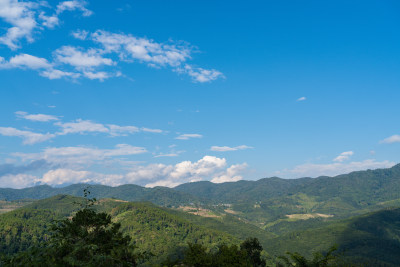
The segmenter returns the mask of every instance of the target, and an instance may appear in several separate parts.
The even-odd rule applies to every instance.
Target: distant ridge
[[[176,206],[189,203],[245,203],[264,202],[279,198],[287,198],[294,195],[305,194],[319,202],[330,201],[334,199],[353,208],[358,208],[400,198],[400,163],[391,168],[359,171],[332,177],[323,176],[315,178],[282,179],[277,177],[265,178],[255,181],[242,181],[217,184],[206,181],[182,184],[174,188],[161,187],[147,188],[138,185],[128,184],[115,187],[99,185],[75,184],[59,188],[43,185],[21,189],[0,188],[0,199],[14,200],[19,199],[42,199],[61,194],[66,194],[76,196],[81,196],[84,188],[89,186],[93,197],[100,198],[116,198],[129,201],[149,201],[160,206]]]
[[[84,188],[90,186],[91,197],[99,198],[116,198],[129,201],[148,201],[161,206],[171,206],[178,205],[182,203],[189,203],[198,201],[197,198],[186,193],[165,187],[146,188],[136,185],[130,184],[114,187],[102,185],[76,184],[75,184],[64,187],[56,188],[46,185],[42,185],[28,188],[20,189],[0,188],[0,199],[6,200],[29,199],[42,199],[61,194],[76,196],[82,196]]]

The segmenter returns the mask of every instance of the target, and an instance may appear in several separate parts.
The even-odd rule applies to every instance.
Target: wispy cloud
[[[117,55],[119,60],[127,63],[136,62],[140,62],[148,65],[149,67],[158,68],[170,67],[174,72],[187,74],[192,77],[193,81],[202,83],[212,81],[225,76],[219,71],[212,69],[196,68],[191,65],[186,63],[191,57],[193,47],[184,42],[174,42],[170,41],[166,43],[157,42],[151,39],[141,37],[137,37],[129,34],[115,33],[99,30],[92,33],[82,30],[77,30],[71,34],[78,39],[91,41],[100,46],[97,50],[93,48],[89,51],[96,51],[98,58],[100,55]]]
[[[384,139],[385,140],[380,141],[380,143],[385,143],[387,144],[396,143],[400,142],[400,135],[393,135],[389,137]]]
[[[200,134],[182,134],[178,136],[174,139],[183,140],[188,140],[194,138],[200,138],[204,137]]]
[[[9,25],[9,27],[4,35],[0,37],[0,44],[3,44],[9,47],[10,49],[15,50],[21,47],[20,40],[25,39],[30,43],[34,41],[34,37],[33,32],[37,33],[43,31],[44,28],[53,28],[59,24],[59,20],[58,16],[65,11],[69,11],[80,10],[84,16],[88,16],[93,13],[85,7],[87,3],[84,1],[73,0],[60,2],[55,9],[50,7],[48,4],[43,1],[29,1],[7,0],[2,0],[0,3],[0,18]],[[54,15],[46,15],[45,9],[50,9],[53,11]]]
[[[396,163],[389,161],[378,161],[371,159],[367,159],[367,160],[355,162],[350,162],[346,163],[338,162],[326,164],[314,164],[310,163],[298,165],[292,169],[284,169],[286,170],[276,172],[275,174],[282,177],[291,178],[307,177],[330,176],[336,176],[336,175],[349,173],[355,171],[370,169],[385,168],[393,167]]]
[[[29,42],[33,41],[32,33],[33,29],[37,27],[37,23],[35,17],[35,10],[40,6],[34,2],[20,2],[16,0],[4,0],[0,2],[0,16],[6,23],[10,24],[11,28],[8,28],[6,34],[0,37],[0,43],[7,45],[11,49],[16,49],[19,47],[18,40],[25,38]]]
[[[154,156],[154,158],[165,157],[176,157],[180,155],[177,153],[170,153],[168,154],[159,154]]]
[[[200,68],[196,68],[190,65],[186,64],[184,66],[176,69],[177,72],[189,75],[193,80],[193,81],[202,83],[206,82],[210,82],[215,80],[219,78],[225,78],[225,77],[221,72],[214,69],[209,69],[211,70]]]
[[[19,137],[23,139],[23,144],[32,145],[36,143],[38,143],[46,141],[55,137],[55,135],[54,134],[46,133],[47,134],[36,133],[29,131],[19,130],[15,128],[9,127],[0,127],[0,135],[6,136],[10,136]]]
[[[28,114],[27,112],[19,111],[15,112],[15,113],[17,117],[32,121],[42,122],[55,121],[59,120],[59,118],[58,117],[53,115],[39,114]]]
[[[163,133],[164,131],[160,129],[154,129],[142,127],[140,130],[144,132],[155,133]]]
[[[71,66],[78,70],[92,70],[97,67],[104,65],[108,65],[108,66],[116,64],[110,58],[106,58],[102,56],[101,51],[95,49],[91,49],[85,50],[83,48],[77,47],[68,46],[64,46],[54,51],[54,57],[57,62],[70,65]]]
[[[61,2],[57,5],[56,14],[60,14],[64,12],[65,11],[70,11],[79,10],[81,11],[83,16],[89,16],[93,14],[94,13],[86,8],[87,2],[85,1],[73,0],[71,1],[65,1]]]
[[[100,123],[92,122],[94,121],[86,120],[79,119],[72,122],[58,122],[54,124],[60,127],[63,131],[56,133],[60,135],[73,134],[101,133],[105,133],[111,136],[124,136],[135,133],[139,132],[158,133],[162,133],[165,131],[158,129],[152,129],[144,127],[139,128],[135,126],[123,126],[112,124],[105,125]]]
[[[114,157],[135,155],[140,154],[147,153],[147,150],[145,148],[141,147],[132,146],[128,144],[119,144],[114,147],[116,148],[108,149],[102,149],[94,147],[77,146],[71,147],[51,147],[45,148],[42,152],[38,153],[14,153],[13,155],[20,158],[25,161],[30,160],[45,160],[50,163],[61,165],[72,166],[72,165],[87,166],[94,163],[103,161]]]
[[[296,101],[305,101],[307,98],[303,96],[303,97],[298,98]]]
[[[109,128],[109,132],[111,136],[125,136],[129,134],[133,134],[138,132],[140,131],[138,127],[134,126],[125,126],[111,125],[107,125]]]
[[[18,118],[20,118],[36,122],[42,122],[57,121],[53,124],[61,129],[53,133],[49,133],[43,134],[25,130],[21,130],[11,127],[0,127],[0,135],[7,136],[13,136],[23,138],[23,144],[27,144],[31,145],[37,143],[44,142],[61,135],[78,134],[84,135],[85,134],[95,134],[100,133],[105,134],[111,137],[126,136],[140,132],[149,133],[156,133],[154,134],[164,133],[164,131],[159,129],[154,129],[143,127],[139,128],[139,127],[129,125],[127,126],[123,126],[112,124],[106,124],[108,125],[87,120],[78,119],[71,122],[62,122],[58,116],[43,114],[32,114],[22,111],[14,112]]]
[[[58,126],[63,130],[57,134],[62,135],[78,133],[83,134],[89,132],[93,133],[96,132],[106,133],[110,132],[110,129],[99,123],[95,123],[91,121],[78,119],[74,122],[68,122],[66,123],[58,122],[54,124]]]
[[[209,149],[212,151],[222,152],[233,151],[249,149],[252,149],[253,147],[245,145],[242,145],[234,147],[224,146],[213,146]]]
[[[334,157],[333,161],[338,162],[342,162],[349,159],[354,153],[353,151],[345,151],[347,152],[343,152],[335,158]]]

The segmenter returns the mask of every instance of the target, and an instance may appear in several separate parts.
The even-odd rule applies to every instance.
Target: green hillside
[[[135,185],[125,185],[114,187],[99,185],[91,185],[92,196],[99,198],[116,198],[129,201],[148,201],[160,206],[171,207],[176,207],[193,204],[201,206],[221,214],[230,214],[264,229],[272,224],[286,219],[294,214],[321,214],[325,220],[332,220],[341,219],[392,206],[400,203],[400,172],[400,164],[388,169],[384,169],[361,171],[334,177],[305,178],[295,179],[266,178],[256,181],[241,181],[229,183],[215,184],[208,182],[200,182],[184,184],[172,189],[164,187],[146,188]],[[61,194],[80,196],[82,191],[87,185],[83,184],[76,184],[61,188],[53,188],[49,186],[40,186],[23,189],[0,189],[0,199],[12,200],[21,199],[41,199]]]
[[[296,251],[309,256],[316,251],[326,251],[332,244],[338,244],[340,251],[344,252],[346,258],[356,262],[384,263],[390,265],[400,261],[395,254],[399,251],[400,230],[399,221],[400,193],[400,164],[388,169],[362,171],[334,177],[305,178],[292,180],[276,178],[268,178],[257,181],[241,181],[233,183],[214,184],[209,182],[186,183],[173,189],[164,187],[148,188],[132,185],[113,187],[98,185],[91,185],[91,196],[101,199],[95,209],[111,214],[114,221],[121,223],[123,231],[132,236],[140,250],[152,252],[155,256],[154,262],[170,257],[180,257],[188,242],[204,244],[210,249],[222,243],[233,244],[250,237],[257,237],[269,254],[281,255],[288,251]],[[80,207],[78,203],[84,200],[76,196],[80,196],[87,185],[78,184],[60,188],[41,186],[19,190],[11,189],[0,189],[0,198],[9,200],[0,202],[3,214],[0,214],[0,252],[13,253],[39,243],[45,241],[52,220],[72,216]],[[61,192],[65,195],[54,195]],[[28,199],[42,199],[34,201]]]
[[[202,244],[211,249],[223,243],[228,244],[239,243],[238,239],[226,233],[195,224],[181,217],[177,213],[169,212],[150,203],[144,203],[128,202],[110,199],[102,199],[95,208],[100,211],[105,211],[111,214],[115,222],[121,223],[121,229],[132,237],[139,251],[146,251],[156,255],[149,262],[159,262],[170,257],[180,257],[188,242]],[[27,249],[30,245],[35,245],[45,241],[49,231],[49,227],[55,219],[64,218],[73,214],[80,208],[78,204],[73,204],[83,202],[82,198],[64,195],[60,195],[46,199],[37,201],[22,208],[0,215],[0,253],[12,254],[18,251]]]
[[[179,191],[191,194],[201,199],[205,198],[215,203],[229,204],[239,217],[251,221],[256,225],[264,224],[264,226],[275,221],[285,219],[287,215],[298,214],[321,214],[330,220],[345,218],[388,207],[400,203],[400,164],[391,168],[374,170],[360,171],[334,177],[305,178],[295,179],[266,178],[256,181],[242,181],[231,183],[214,184],[209,182],[200,182],[184,184],[174,188]]]
[[[328,223],[324,225],[313,224],[306,230],[293,230],[271,240],[264,247],[268,252],[274,255],[281,255],[287,251],[295,251],[301,254],[311,256],[312,252],[325,251],[335,243],[338,247],[339,251],[348,262],[358,263],[368,266],[398,266],[400,262],[400,208],[392,208],[370,213],[344,220]]]

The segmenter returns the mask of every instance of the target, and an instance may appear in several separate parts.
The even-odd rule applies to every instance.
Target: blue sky
[[[28,1],[0,0],[0,187],[20,188],[39,184],[62,185],[80,182],[89,182],[113,185],[132,183],[147,186],[175,186],[181,183],[204,180],[223,182],[277,176],[287,178],[340,174],[358,170],[390,167],[400,161],[400,130],[398,125],[400,88],[400,4],[396,1],[285,1],[67,1]]]

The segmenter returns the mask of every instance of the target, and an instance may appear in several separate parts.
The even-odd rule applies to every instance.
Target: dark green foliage
[[[11,254],[25,250],[32,246],[36,246],[48,239],[49,235],[49,229],[51,226],[54,219],[61,218],[55,212],[48,210],[35,210],[27,208],[23,208],[0,215],[0,254]]]
[[[241,250],[246,252],[248,258],[252,266],[257,267],[261,267],[266,265],[266,263],[265,259],[262,259],[261,254],[263,250],[262,246],[257,238],[247,238],[240,246]]]
[[[71,220],[67,219],[61,221],[58,225],[54,227],[54,234],[50,241],[51,248],[55,250],[55,259],[66,266],[136,266],[136,258],[133,253],[134,247],[130,245],[131,238],[126,235],[124,236],[120,230],[121,225],[117,223],[112,223],[111,216],[105,213],[98,213],[88,208],[78,211]]]
[[[138,247],[138,253],[147,252],[157,256],[147,259],[149,263],[155,264],[165,260],[169,257],[173,260],[182,258],[184,250],[188,242],[198,243],[202,244],[208,248],[216,248],[219,244],[224,243],[230,244],[239,243],[234,237],[222,232],[199,226],[186,220],[178,215],[168,212],[169,210],[164,208],[160,208],[150,203],[129,203],[116,200],[107,199],[98,201],[96,205],[91,207],[98,212],[106,212],[112,216],[112,221],[121,225],[120,230],[131,237],[134,245]],[[79,206],[72,203],[80,203],[84,206],[86,205],[82,198],[60,195],[48,199],[40,200],[30,205],[26,206],[22,209],[18,209],[12,212],[0,215],[0,222],[3,222],[2,218],[8,216],[12,213],[18,214],[19,218],[17,221],[22,221],[20,213],[24,209],[39,213],[45,211],[50,213],[50,210],[42,210],[42,208],[49,209],[54,213],[57,218],[80,215]],[[41,229],[41,224],[51,225],[51,219],[44,216],[30,221],[29,227],[35,229]],[[13,253],[20,250],[26,250],[31,245],[36,245],[41,242],[31,243],[21,247],[18,240],[14,243],[19,246],[12,251],[5,251],[3,252]],[[27,236],[28,240],[36,239],[42,236],[42,232],[32,233],[32,236],[28,230]],[[3,229],[14,228],[8,225],[8,221],[4,221],[3,228],[0,228],[0,233],[3,233]],[[4,247],[8,248],[9,243],[4,243]],[[65,221],[67,226],[69,221]]]
[[[209,253],[207,253],[207,248],[204,246],[200,244],[196,244],[188,243],[188,249],[185,251],[183,263],[189,266],[198,267],[202,267],[213,266],[213,255]]]
[[[340,218],[346,218],[387,207],[400,204],[400,164],[391,168],[374,170],[360,171],[334,177],[305,178],[295,179],[266,178],[256,181],[242,181],[231,183],[214,184],[210,182],[200,182],[184,184],[175,188],[176,190],[190,194],[202,199],[207,199],[215,203],[227,203],[232,204],[234,210],[240,212],[240,216],[256,224],[275,221],[279,219],[283,219],[285,215],[290,214],[320,213],[334,215],[333,219]]]
[[[157,263],[168,259],[168,255],[174,259],[181,258],[184,250],[188,242],[201,244],[210,249],[215,248],[222,243],[232,244],[240,242],[233,237],[226,233],[194,224],[179,216],[169,213],[168,210],[159,208],[149,203],[120,203],[117,207],[113,208],[110,213],[113,217],[115,222],[121,223],[121,229],[132,237],[139,251],[147,251],[158,256],[149,261],[152,263]]]
[[[400,208],[395,209],[387,209],[377,212],[371,213],[340,221],[335,222],[312,229],[308,229],[303,231],[294,231],[271,240],[264,248],[272,254],[279,255],[286,251],[296,251],[307,257],[311,257],[315,251],[327,251],[332,244],[338,244],[338,253],[342,254],[342,259],[347,261],[365,266],[397,266],[400,261]]]
[[[278,258],[282,261],[277,264],[280,266],[284,265],[290,267],[294,266],[299,267],[329,267],[340,266],[340,260],[338,256],[334,254],[337,249],[335,246],[332,246],[326,254],[319,252],[314,253],[312,259],[308,259],[304,256],[296,252],[292,253],[290,252],[286,252],[289,257],[281,256]]]
[[[239,267],[262,267],[266,266],[265,260],[261,258],[261,254],[262,248],[259,242],[256,238],[249,238],[240,245],[240,248],[236,245],[229,246],[225,244],[219,246],[215,252],[211,251],[207,251],[207,248],[199,244],[194,244],[188,243],[189,247],[185,250],[185,256],[183,262],[186,266],[201,267],[228,267],[232,266]]]
[[[103,212],[99,213],[89,208],[94,204],[95,199],[89,199],[82,209],[77,212],[71,219],[64,219],[59,221],[51,227],[49,239],[41,243],[41,246],[36,246],[10,257],[6,258],[3,263],[6,266],[91,266],[96,267],[105,266],[136,266],[137,257],[133,252],[135,247],[130,244],[131,238],[128,236],[124,236],[120,230],[121,224],[111,222],[111,216]]]

